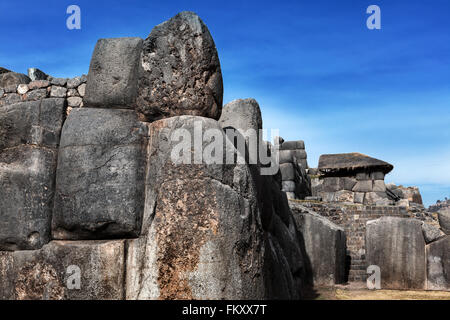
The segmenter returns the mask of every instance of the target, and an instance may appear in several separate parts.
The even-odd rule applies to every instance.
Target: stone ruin
[[[249,144],[248,129],[262,130],[261,110],[255,99],[236,100],[222,106],[223,88],[220,64],[214,42],[205,24],[193,12],[183,12],[154,28],[147,39],[133,38],[100,39],[94,49],[88,75],[68,79],[54,78],[35,68],[30,69],[27,76],[0,67],[0,299],[300,299],[312,288],[365,280],[367,266],[375,264],[381,267],[383,288],[450,290],[449,212],[441,209],[438,220],[421,207],[412,205],[417,199],[416,190],[384,184],[384,175],[393,169],[391,164],[359,154],[322,155],[318,168],[308,168],[304,141],[279,141],[280,170],[272,175],[262,174],[265,164],[248,162],[231,164],[207,163],[205,159],[189,164],[171,162],[171,153],[177,142],[171,139],[177,129],[195,135],[199,122],[203,135],[209,128],[219,133],[215,138],[225,141],[224,149],[240,152],[224,131],[231,128]],[[276,154],[277,148],[258,137],[258,147]],[[196,159],[193,144],[185,156]]]

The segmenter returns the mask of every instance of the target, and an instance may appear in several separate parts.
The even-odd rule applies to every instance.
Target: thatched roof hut
[[[320,156],[318,169],[323,173],[346,174],[354,172],[382,172],[386,174],[393,170],[393,165],[381,160],[373,158],[363,154],[359,153],[345,153],[343,154],[325,154]]]

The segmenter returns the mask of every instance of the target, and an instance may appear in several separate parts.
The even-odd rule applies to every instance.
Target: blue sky
[[[416,0],[362,1],[358,0],[258,1],[77,1],[24,1],[0,2],[0,66],[26,73],[27,67],[37,67],[54,76],[70,77],[88,72],[90,58],[97,38],[132,36],[147,37],[153,26],[184,10],[196,11],[209,27],[219,52],[224,80],[224,103],[239,98],[253,97],[260,103],[265,128],[278,128],[286,140],[305,139],[310,166],[316,166],[320,155],[326,153],[361,152],[392,163],[395,168],[385,181],[408,185],[419,185],[426,205],[450,195],[450,25],[448,20],[450,0]],[[73,3],[81,7],[81,30],[67,30],[66,25],[66,8]],[[381,30],[367,30],[366,25],[366,7],[376,3],[381,9]]]

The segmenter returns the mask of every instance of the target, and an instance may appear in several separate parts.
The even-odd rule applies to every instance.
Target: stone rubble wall
[[[87,77],[86,75],[83,75],[72,78],[54,78],[50,76],[45,80],[37,80],[31,81],[28,77],[28,82],[12,84],[6,87],[0,87],[0,108],[4,106],[27,101],[36,101],[48,98],[61,98],[65,99],[67,108],[67,115],[72,110],[70,109],[84,107],[83,98],[85,94]]]

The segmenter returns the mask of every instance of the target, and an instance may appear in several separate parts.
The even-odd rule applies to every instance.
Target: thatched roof
[[[363,154],[359,153],[346,153],[344,154],[325,154],[320,156],[318,169],[323,172],[345,172],[364,171],[369,172],[380,171],[386,174],[388,173],[393,169],[393,165],[381,160],[373,158]]]

